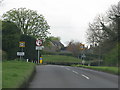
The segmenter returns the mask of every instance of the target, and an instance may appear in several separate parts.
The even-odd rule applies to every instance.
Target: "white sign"
[[[84,53],[82,56],[84,59],[86,57]]]
[[[85,64],[85,60],[82,60],[82,64]]]
[[[45,46],[36,46],[36,50],[42,50],[44,47]]]
[[[42,40],[36,40],[36,44],[37,46],[41,46],[42,44]]]
[[[24,56],[26,54],[23,52],[17,52],[17,56]]]

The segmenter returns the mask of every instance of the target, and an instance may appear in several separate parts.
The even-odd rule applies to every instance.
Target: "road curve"
[[[88,69],[87,69],[76,67],[63,66],[57,65],[37,65],[36,68],[36,73],[33,79],[29,84],[28,88],[118,88],[118,77],[117,75],[107,74],[109,73],[100,72]]]

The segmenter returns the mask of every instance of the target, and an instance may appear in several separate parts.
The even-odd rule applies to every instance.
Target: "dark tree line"
[[[2,50],[6,52],[3,53],[7,52],[6,53],[3,57],[4,60],[4,57],[8,57],[5,59],[9,58],[10,59],[16,58],[16,53],[18,49],[19,44],[18,46],[19,43],[18,43],[20,39],[20,29],[18,28],[17,27],[14,23],[7,21],[3,21],[2,24]]]

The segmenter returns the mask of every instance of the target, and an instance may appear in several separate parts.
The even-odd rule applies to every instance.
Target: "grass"
[[[2,80],[2,88],[19,88],[23,83],[23,82],[29,78],[31,74],[34,69],[35,64],[27,62],[19,61],[6,61],[2,63],[2,68],[3,70],[2,77],[3,75]]]
[[[71,65],[74,66],[80,67],[87,68],[99,71],[108,72],[109,73],[118,75],[120,72],[118,71],[118,67],[113,67],[101,66],[91,66],[79,65]]]
[[[55,55],[43,55],[43,62],[56,62],[69,63],[80,63],[81,61],[82,60],[69,56]],[[92,69],[94,70],[106,72],[118,75],[119,73],[120,75],[120,71],[118,71],[118,67],[114,67],[100,66],[93,66],[79,65],[71,65],[73,66],[82,67]]]
[[[2,62],[0,60],[0,89],[2,89]]]
[[[66,56],[58,55],[43,55],[43,62],[61,62],[65,63],[63,62],[68,63],[80,63],[81,61],[81,60],[70,56]]]

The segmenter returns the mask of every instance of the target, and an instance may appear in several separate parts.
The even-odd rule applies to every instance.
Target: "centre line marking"
[[[91,79],[85,75],[81,74],[81,75],[87,79]]]
[[[65,69],[69,70],[71,69],[67,68]]]
[[[74,71],[73,70],[74,73],[79,74],[78,72]]]

